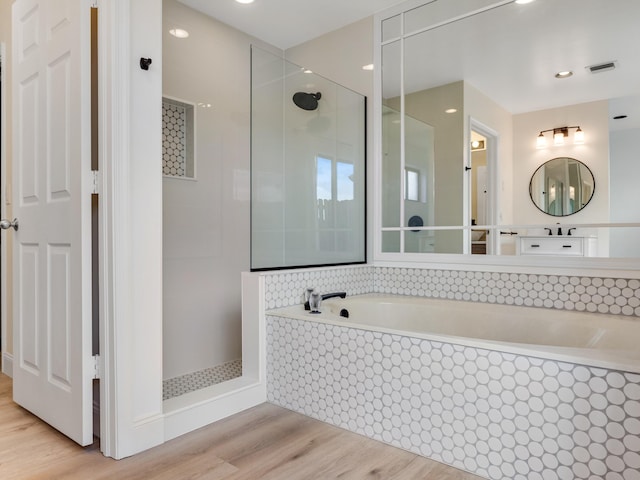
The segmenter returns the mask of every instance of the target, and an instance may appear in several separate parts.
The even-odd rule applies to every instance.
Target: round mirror
[[[595,182],[592,172],[585,164],[575,159],[566,157],[560,157],[549,160],[538,168],[534,173],[531,179],[529,188],[531,198],[536,207],[543,212],[553,216],[566,216],[571,215],[583,209],[589,202],[593,196],[595,187]]]

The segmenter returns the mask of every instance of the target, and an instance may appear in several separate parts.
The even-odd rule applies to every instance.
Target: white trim
[[[165,425],[165,435],[164,440],[168,441],[179,436],[197,429],[265,402],[266,398],[266,383],[243,376],[232,380],[165,401],[165,413],[164,417]]]
[[[8,136],[6,131],[7,127],[6,115],[7,105],[6,85],[7,73],[6,43],[0,43],[0,105],[0,212],[6,216],[7,212],[6,182],[7,142]],[[9,355],[7,351],[7,313],[7,245],[9,232],[4,233],[4,238],[0,240],[0,352],[3,353],[1,362],[2,372],[10,376],[6,371],[5,364]],[[11,372],[13,371],[11,362]]]
[[[122,2],[100,2],[98,18],[98,32],[99,136],[99,162],[102,173],[99,177],[101,184],[97,187],[101,193],[99,205],[99,279],[100,303],[99,308],[100,368],[102,375],[100,382],[100,419],[101,451],[106,456],[115,456],[117,451],[116,438],[117,426],[115,364],[115,288],[116,265],[113,259],[116,241],[113,237],[120,231],[113,228],[116,191],[114,185],[120,187],[125,201],[127,197],[127,178],[115,180],[122,170],[122,164],[128,159],[127,136],[128,116],[121,113],[127,110],[128,74],[127,60],[119,58],[127,55],[129,16],[129,9],[126,0]],[[126,277],[119,279],[126,283]]]
[[[5,352],[3,352],[2,357],[2,373],[6,375],[11,378],[13,378],[13,355]]]
[[[381,217],[382,213],[380,195],[380,188],[382,176],[382,162],[377,160],[382,158],[382,124],[381,120],[382,116],[382,50],[381,46],[382,36],[382,19],[380,14],[376,14],[374,18],[373,39],[373,58],[374,64],[373,99],[371,99],[373,106],[373,112],[372,147],[367,156],[368,171],[367,180],[369,188],[366,188],[367,194],[367,208],[370,212],[367,224],[369,230],[367,234],[367,242],[371,247],[366,258],[369,262],[374,261],[382,250],[382,244]]]

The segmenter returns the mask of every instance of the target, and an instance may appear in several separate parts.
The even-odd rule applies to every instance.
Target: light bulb
[[[538,137],[537,136],[536,144],[537,148],[543,148],[547,146],[547,142],[546,138],[541,131]]]
[[[559,146],[565,145],[564,144],[564,133],[560,131],[561,132],[555,132],[554,135],[554,145]]]

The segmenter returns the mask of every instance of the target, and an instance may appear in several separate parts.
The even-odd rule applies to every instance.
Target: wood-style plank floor
[[[102,456],[97,445],[82,448],[13,402],[11,380],[0,373],[0,480],[100,480],[104,479],[159,480],[316,480],[343,479],[352,480],[373,479],[396,480],[430,479],[447,480],[478,480],[478,477],[383,444],[269,404],[263,404],[129,458],[118,461]]]

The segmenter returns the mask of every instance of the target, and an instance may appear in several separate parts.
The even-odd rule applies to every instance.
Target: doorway
[[[497,190],[498,166],[497,155],[498,135],[494,130],[472,118],[470,122],[470,128],[468,152],[469,165],[467,169],[470,173],[467,184],[469,204],[467,209],[468,215],[466,224],[480,227],[469,229],[469,235],[470,253],[481,255],[500,255],[500,230],[492,230],[487,227],[496,223]]]

